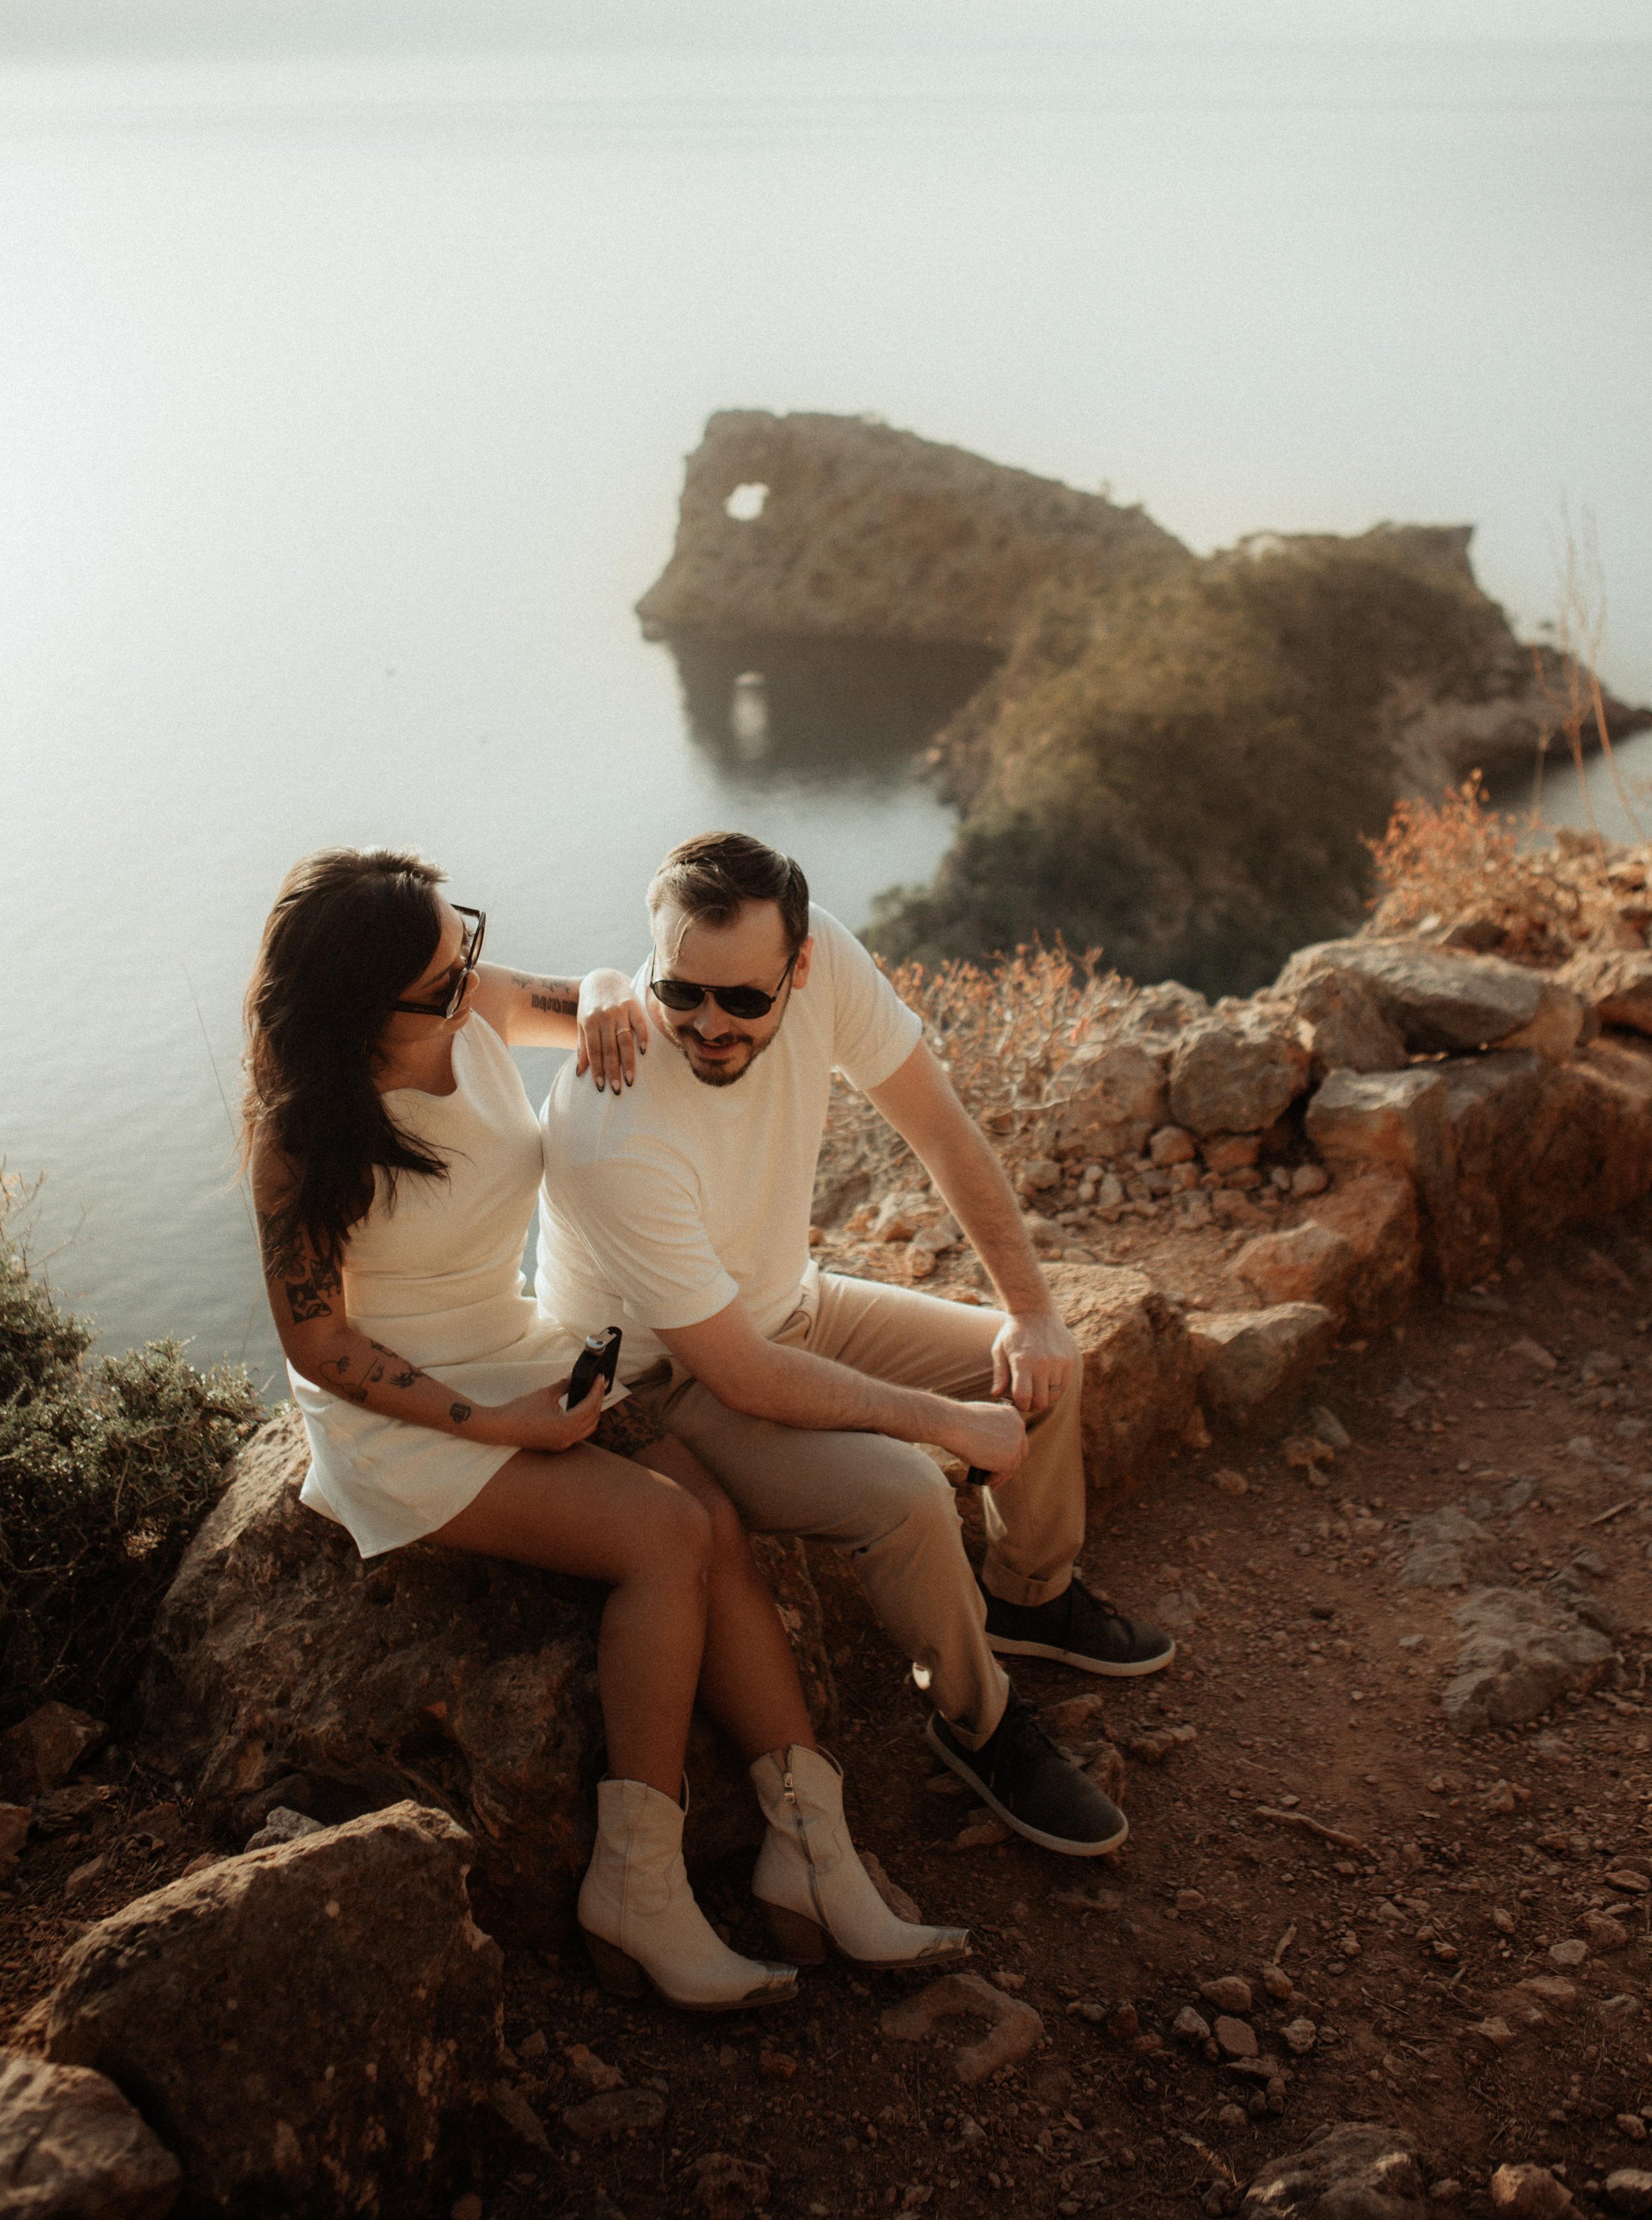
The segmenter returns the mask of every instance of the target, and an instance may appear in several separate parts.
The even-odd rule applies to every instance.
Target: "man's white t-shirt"
[[[813,1188],[834,1068],[864,1092],[892,1077],[921,1038],[922,1026],[854,937],[826,911],[810,906],[814,950],[807,985],[793,990],[776,1035],[735,1082],[715,1088],[697,1080],[683,1053],[655,1028],[633,1088],[600,1093],[566,1061],[540,1113],[545,1159],[536,1281],[539,1305],[567,1331],[570,1363],[585,1335],[618,1323],[625,1331],[620,1377],[630,1380],[664,1353],[658,1332],[703,1323],[740,1297],[759,1333],[772,1337],[800,1306],[809,1306],[817,1275],[807,1246]],[[635,976],[639,995],[648,977],[645,964]]]

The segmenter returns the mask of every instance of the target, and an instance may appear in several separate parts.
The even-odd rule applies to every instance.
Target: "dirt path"
[[[506,2020],[521,2091],[548,2128],[548,2151],[501,2129],[475,2152],[476,2188],[460,2218],[746,2211],[695,2203],[693,2162],[715,2150],[770,2170],[755,2210],[785,2215],[1223,2211],[1262,2162],[1331,2118],[1375,2118],[1415,2134],[1439,2199],[1483,2209],[1487,2171],[1506,2158],[1562,2165],[1574,2192],[1637,2161],[1652,2109],[1650,1892],[1629,1878],[1652,1874],[1652,1714],[1644,1687],[1652,1644],[1652,1288],[1641,1219],[1558,1246],[1329,1365],[1313,1390],[1352,1440],[1317,1473],[1286,1464],[1279,1441],[1182,1456],[1160,1483],[1096,1512],[1085,1571],[1125,1606],[1175,1620],[1182,1652],[1162,1679],[1113,1684],[1035,1665],[1017,1676],[1036,1703],[1100,1695],[1077,1737],[1125,1748],[1131,1838],[1116,1861],[1081,1865],[1010,1842],[957,1848],[972,1807],[920,1743],[921,1706],[851,1587],[827,1565],[856,1832],[931,1916],[970,1924],[980,1969],[1044,2015],[1046,2044],[1021,2070],[969,2090],[951,2073],[956,2032],[932,2044],[884,2040],[878,2015],[910,1986],[836,1967],[807,1976],[799,2005],[759,2020],[695,2021],[602,1998],[582,1957],[510,1956]],[[1457,1651],[1463,1587],[1402,1586],[1412,1517],[1462,1506],[1486,1537],[1468,1543],[1464,1577],[1537,1591],[1562,1571],[1620,1631],[1618,1678],[1518,1730],[1451,1731],[1438,1703]],[[172,1875],[205,1848],[161,1783],[131,1779],[117,1759],[103,1768],[111,1797],[29,1853],[6,1904],[0,1968],[13,2033],[77,1927]],[[663,2130],[614,2147],[582,2147],[558,2118],[590,2090],[567,2052],[579,2043],[667,2103]],[[764,1948],[738,1871],[713,1874],[701,1893],[738,1944]],[[1223,2011],[1253,2031],[1262,2056],[1227,2063],[1178,2015],[1191,2009],[1212,2029]],[[1250,1989],[1209,2002],[1200,1987],[1225,1975]]]

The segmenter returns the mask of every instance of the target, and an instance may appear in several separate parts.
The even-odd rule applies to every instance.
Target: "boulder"
[[[1053,1151],[1100,1161],[1138,1151],[1166,1120],[1168,1097],[1163,1052],[1126,1039],[1083,1044],[1050,1083],[1039,1126],[1043,1144]]]
[[[1275,1122],[1309,1084],[1310,1058],[1289,1009],[1260,1001],[1222,1011],[1193,1023],[1178,1037],[1170,1063],[1169,1105],[1175,1122],[1201,1137],[1219,1132],[1259,1133]]]
[[[1335,1329],[1332,1313],[1318,1304],[1293,1301],[1256,1312],[1200,1314],[1191,1322],[1190,1336],[1202,1400],[1219,1417],[1232,1425],[1249,1426],[1281,1415],[1329,1351]]]
[[[1274,992],[1290,999],[1317,975],[1351,973],[1370,986],[1382,1013],[1413,1054],[1458,1053],[1491,1046],[1530,1047],[1550,1060],[1564,1061],[1584,1030],[1584,1007],[1578,996],[1548,976],[1494,957],[1464,954],[1410,940],[1356,939],[1318,944],[1296,951],[1280,975]]]
[[[1571,1094],[1566,1076],[1530,1051],[1499,1051],[1475,1057],[1449,1059],[1436,1067],[1444,1094],[1452,1175],[1449,1194],[1436,1194],[1431,1229],[1432,1262],[1448,1289],[1471,1284],[1499,1264],[1511,1238],[1511,1224],[1523,1215],[1522,1196],[1533,1139],[1545,1130],[1544,1098],[1558,1090]]]
[[[1625,1209],[1652,1188],[1652,1043],[1620,1032],[1593,1043],[1568,1065],[1546,1070],[1525,1142],[1520,1176],[1503,1188],[1500,1205],[1507,1238],[1516,1243],[1543,1240],[1574,1225]]]
[[[1409,1178],[1381,1169],[1340,1179],[1333,1189],[1313,1199],[1306,1217],[1349,1242],[1356,1267],[1345,1299],[1349,1322],[1362,1333],[1375,1332],[1404,1315],[1410,1305],[1421,1268],[1422,1252],[1419,1215],[1415,1190]]]
[[[1316,1303],[1341,1315],[1357,1263],[1353,1246],[1344,1236],[1312,1218],[1296,1227],[1256,1237],[1237,1254],[1231,1267],[1232,1275],[1253,1291],[1264,1306],[1296,1302]]]
[[[101,1748],[108,1731],[103,1723],[59,1701],[43,1704],[0,1737],[0,1790],[18,1801],[26,1801],[60,1787],[84,1759]]]
[[[224,1860],[130,1904],[70,1945],[50,2005],[45,2047],[54,2062],[94,2067],[132,2098],[182,2163],[192,2208],[250,2220],[277,2211],[295,2216],[394,2215],[426,2209],[458,2155],[468,2119],[489,2098],[501,2041],[502,1954],[472,1923],[465,1888],[471,1840],[446,1814],[407,1802],[290,1843]]]
[[[1452,1676],[1442,1693],[1442,1708],[1449,1722],[1461,1732],[1517,1725],[1538,1716],[1568,1691],[1587,1691],[1603,1677],[1615,1652],[1611,1639],[1580,1622],[1555,1601],[1526,1591],[1490,1587],[1471,1596],[1455,1615],[1465,1636]]]
[[[1375,1171],[1406,1179],[1416,1190],[1426,1219],[1431,1223],[1449,1207],[1454,1169],[1446,1090],[1435,1068],[1423,1067],[1394,1072],[1362,1075],[1344,1071],[1333,1072],[1309,1101],[1305,1120],[1307,1139],[1324,1162],[1340,1175],[1351,1177]]]
[[[1598,950],[1579,954],[1555,976],[1559,982],[1578,995],[1593,1012],[1602,1026],[1624,1029],[1643,1034],[1652,1034],[1652,953],[1643,948],[1633,950]]]
[[[1084,1377],[1082,1423],[1086,1470],[1092,1485],[1108,1487],[1145,1474],[1163,1442],[1178,1435],[1193,1412],[1195,1366],[1186,1320],[1180,1308],[1152,1287],[1145,1274],[1135,1269],[1063,1264],[1046,1267],[1044,1274],[1057,1306],[1078,1343]]]
[[[178,2162],[113,2082],[97,2072],[13,2053],[0,2054],[0,2212],[33,2220],[160,2220],[174,2206],[184,2176]]]
[[[595,1634],[604,1592],[593,1585],[421,1543],[364,1563],[346,1532],[296,1500],[309,1458],[298,1413],[290,1407],[271,1420],[239,1456],[226,1492],[190,1548],[158,1616],[146,1702],[151,1756],[170,1774],[192,1781],[201,1811],[241,1842],[277,1804],[332,1822],[414,1795],[454,1811],[476,1836],[478,1902],[488,1922],[548,1944],[564,1938],[591,1841],[603,1739],[595,1680]],[[697,1722],[690,1749],[689,1856],[711,1857],[757,1839],[758,1814],[742,1768],[718,1735]],[[828,1732],[835,1702],[819,1605],[801,1544],[757,1538],[753,1549],[776,1593],[815,1718]]]
[[[1403,1069],[1408,1061],[1406,1047],[1399,1032],[1387,1019],[1374,988],[1356,972],[1327,970],[1312,974],[1293,990],[1289,1004],[1308,1035],[1313,1078],[1317,1083],[1336,1069],[1363,1073]]]
[[[1405,2131],[1375,2123],[1343,2122],[1321,2128],[1300,2150],[1269,2162],[1252,2179],[1239,2211],[1250,2220],[1424,2220],[1426,2192],[1412,2137]]]
[[[1504,2163],[1493,2172],[1489,2184],[1492,2208],[1499,2220],[1558,2220],[1572,2208],[1572,2193],[1549,2168],[1532,2163]]]

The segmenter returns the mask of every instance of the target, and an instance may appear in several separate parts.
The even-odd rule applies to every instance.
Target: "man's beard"
[[[738,1064],[717,1063],[706,1067],[697,1062],[689,1043],[701,1038],[689,1028],[680,1032],[671,1027],[671,1036],[684,1055],[693,1076],[702,1084],[719,1088],[732,1085],[749,1072],[757,1059],[776,1036],[772,1034],[762,1041],[753,1041],[744,1036],[726,1037],[740,1039],[751,1052]]]

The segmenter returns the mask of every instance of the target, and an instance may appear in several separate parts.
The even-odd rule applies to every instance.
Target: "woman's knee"
[[[658,1573],[676,1573],[703,1581],[708,1578],[714,1552],[714,1521],[706,1508],[693,1494],[667,1475],[651,1475],[657,1484],[649,1496],[645,1516],[639,1522],[638,1535],[639,1568]]]

